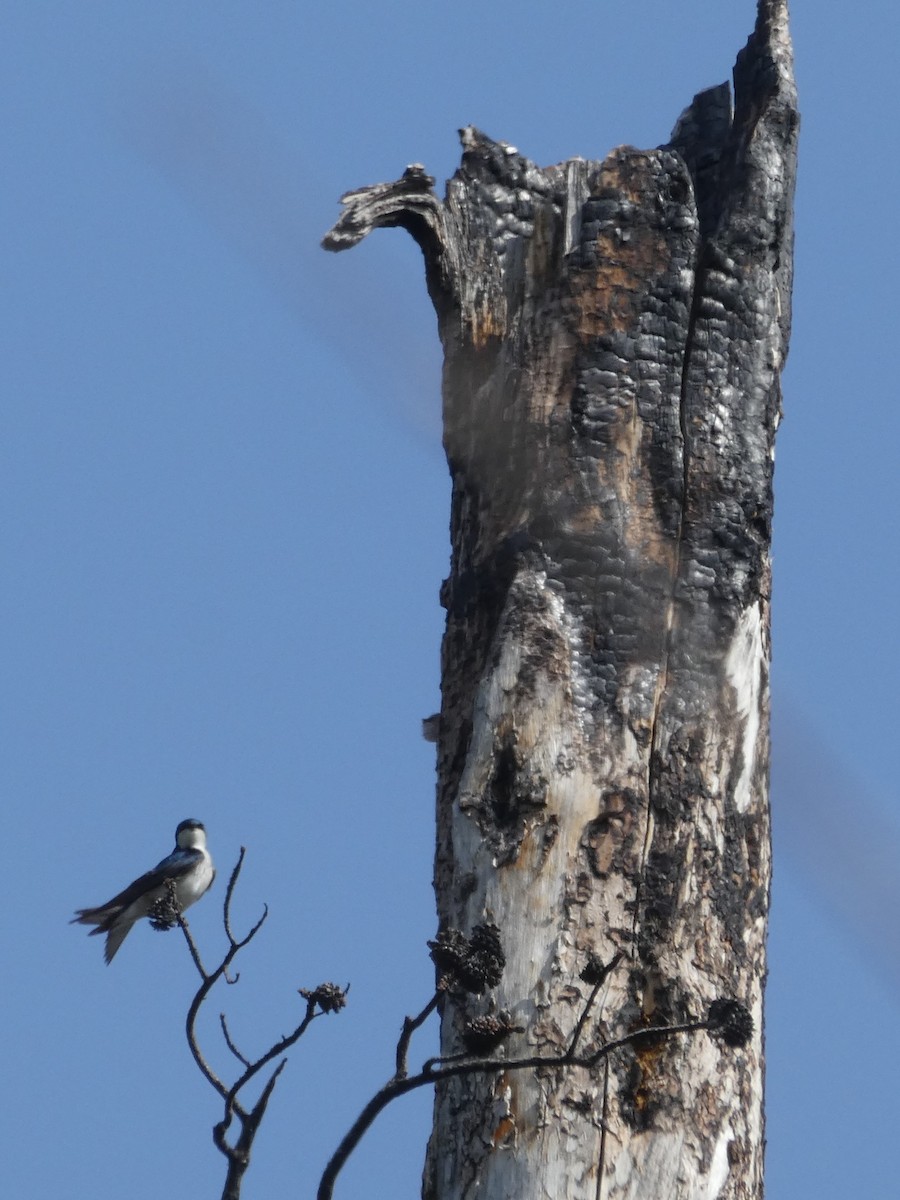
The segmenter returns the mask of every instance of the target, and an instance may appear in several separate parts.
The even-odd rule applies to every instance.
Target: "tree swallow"
[[[149,915],[154,906],[167,897],[167,882],[172,881],[176,901],[182,911],[197,901],[210,887],[215,877],[215,870],[206,845],[206,832],[202,822],[189,818],[178,825],[175,835],[176,846],[171,854],[104,905],[77,911],[72,923],[97,926],[90,931],[91,936],[106,933],[105,960],[110,963],[133,925],[141,918]]]

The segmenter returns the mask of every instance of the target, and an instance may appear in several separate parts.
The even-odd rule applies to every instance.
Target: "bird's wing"
[[[175,880],[187,873],[203,858],[202,852],[195,849],[178,849],[165,858],[152,869],[137,879],[121,892],[105,904],[93,910],[82,910],[83,915],[117,909],[121,911],[152,889],[161,885],[167,880]]]

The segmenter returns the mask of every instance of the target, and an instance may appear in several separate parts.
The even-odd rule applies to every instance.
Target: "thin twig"
[[[230,1034],[225,1013],[220,1013],[220,1023],[224,1039],[229,1049],[235,1057],[241,1062],[244,1067],[250,1067],[250,1061],[239,1051]]]
[[[431,1074],[438,1068],[451,1063],[467,1060],[472,1058],[472,1054],[469,1050],[464,1050],[453,1054],[441,1056],[434,1056],[424,1061],[421,1071],[422,1074]]]
[[[285,1057],[278,1065],[270,1078],[267,1082],[257,1102],[252,1111],[252,1116],[257,1127],[261,1121],[265,1113],[270,1098],[279,1077],[287,1064],[287,1060]]]
[[[604,980],[600,980],[593,987],[586,1002],[577,1022],[570,1041],[568,1049],[568,1053],[571,1055],[575,1053],[579,1040],[589,1016],[590,1011],[603,984]]]
[[[241,1116],[241,1108],[236,1098],[241,1089],[263,1068],[276,1057],[283,1054],[300,1039],[314,1019],[322,1014],[315,1012],[316,1000],[312,998],[307,1000],[307,1010],[302,1020],[292,1033],[282,1038],[257,1060],[247,1064],[247,1068],[225,1095],[226,1115],[231,1107]]]
[[[609,1058],[604,1059],[604,1074],[601,1115],[600,1122],[600,1137],[599,1158],[597,1170],[596,1193],[596,1200],[602,1200],[604,1181],[606,1154],[607,1138],[609,1130],[608,1121],[609,1077]]]
[[[226,894],[223,907],[223,916],[225,931],[229,942],[232,947],[236,945],[231,926],[231,905],[234,889],[241,870],[247,848],[241,846],[237,863],[231,874],[226,890]]]
[[[182,912],[179,916],[178,921],[186,940],[192,958],[201,978],[205,980],[209,976],[202,964],[198,949],[192,935],[187,921]]]
[[[228,1088],[207,1062],[200,1049],[196,1031],[196,1022],[201,1006],[215,983],[224,971],[224,966],[220,966],[211,974],[204,973],[202,981],[190,1004],[186,1020],[186,1035],[190,1050],[195,1061],[202,1074],[223,1099],[228,1095]]]
[[[408,1052],[412,1036],[416,1029],[420,1027],[437,1006],[442,992],[437,990],[429,1001],[417,1016],[413,1017],[405,1016],[401,1034],[397,1044],[395,1078],[402,1079],[408,1075]]]
[[[569,1053],[574,1054],[594,1003],[600,990],[624,955],[619,950],[603,969],[601,976],[597,981],[592,990],[576,1025],[569,1047]]]
[[[264,904],[262,916],[242,939],[235,939],[231,924],[231,907],[234,890],[240,873],[246,852],[246,848],[241,846],[237,863],[233,870],[227,886],[223,910],[223,915],[225,931],[232,950],[236,951],[246,946],[256,935],[268,916],[268,906]]]

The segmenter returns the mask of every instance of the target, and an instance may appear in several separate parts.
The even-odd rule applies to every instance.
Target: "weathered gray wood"
[[[774,442],[790,323],[793,187],[798,123],[786,0],[760,0],[756,30],[736,62],[734,112],[727,84],[700,94],[681,117],[669,144],[653,151],[616,148],[603,162],[576,160],[544,169],[472,128],[462,131],[463,161],[440,202],[424,169],[414,165],[397,182],[351,192],[325,246],[343,250],[379,226],[403,226],[421,246],[444,349],[444,438],[452,479],[452,569],[441,596],[448,613],[442,660],[435,885],[441,924],[467,930],[487,919],[501,927],[509,965],[490,998],[447,998],[442,1019],[443,1053],[459,1052],[462,1022],[493,1005],[510,1010],[521,1027],[510,1052],[560,1048],[571,1034],[585,987],[577,976],[588,952],[625,953],[588,1037],[616,1036],[640,1023],[698,1017],[715,996],[736,997],[753,1011],[758,1032],[747,1050],[728,1051],[704,1037],[645,1046],[592,1075],[585,1070],[453,1080],[438,1089],[424,1191],[431,1200],[531,1198],[580,1199],[759,1197],[762,1191],[762,1001],[770,862],[767,790],[771,487]]]

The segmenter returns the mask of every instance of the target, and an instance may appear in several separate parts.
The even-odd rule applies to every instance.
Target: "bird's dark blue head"
[[[177,847],[181,849],[202,848],[206,843],[206,833],[204,825],[196,819],[186,819],[177,826],[175,838]]]

